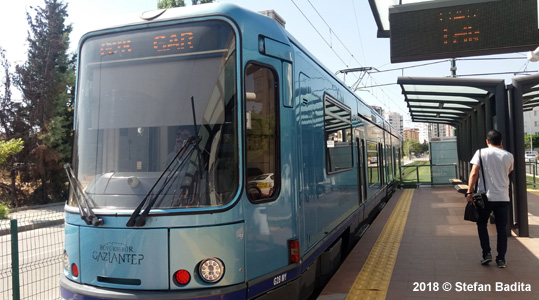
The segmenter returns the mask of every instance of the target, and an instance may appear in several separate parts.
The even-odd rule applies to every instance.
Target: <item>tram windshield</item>
[[[83,42],[80,51],[73,167],[76,175],[94,208],[109,209],[134,209],[150,192],[158,197],[153,207],[161,209],[218,207],[229,203],[236,193],[238,186],[236,71],[236,37],[230,25],[222,21],[199,22],[141,29],[90,37]],[[196,137],[198,142],[188,145],[194,148],[180,157],[176,155],[190,137]],[[75,206],[76,198],[73,191],[68,204]],[[165,182],[158,177],[169,178]]]

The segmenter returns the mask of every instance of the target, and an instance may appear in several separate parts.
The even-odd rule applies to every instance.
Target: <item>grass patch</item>
[[[401,167],[402,171],[402,180],[405,184],[405,182],[418,182],[418,174],[419,176],[419,182],[431,182],[431,168],[428,161],[415,161],[411,163]]]
[[[526,181],[528,190],[529,189],[533,189],[533,180],[534,182],[533,176],[526,176]],[[537,176],[536,175],[535,180],[536,189],[539,189],[539,176]]]

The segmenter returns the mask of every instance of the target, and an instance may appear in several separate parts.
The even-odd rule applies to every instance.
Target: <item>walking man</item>
[[[487,227],[487,223],[491,212],[494,212],[497,234],[497,252],[496,263],[499,268],[505,268],[506,265],[505,256],[507,249],[507,226],[509,215],[510,200],[509,195],[509,187],[510,181],[508,175],[512,172],[514,163],[514,158],[511,153],[503,149],[501,133],[495,130],[491,130],[487,134],[486,142],[488,147],[478,150],[471,159],[472,169],[469,176],[468,190],[466,194],[467,201],[474,202],[472,195],[474,187],[478,182],[478,192],[485,192],[488,199],[483,209],[478,208],[479,217],[477,223],[478,233],[482,250],[482,257],[481,264],[485,265],[491,262],[492,258]],[[481,172],[481,162],[483,169]]]

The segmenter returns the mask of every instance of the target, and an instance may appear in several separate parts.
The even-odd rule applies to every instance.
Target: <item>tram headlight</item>
[[[140,184],[140,180],[135,176],[131,176],[127,179],[127,183],[131,188],[135,188]]]
[[[209,283],[214,283],[219,281],[223,277],[225,269],[224,264],[219,259],[215,258],[208,258],[201,261],[199,265],[199,274],[203,280]]]
[[[66,250],[64,250],[63,257],[63,263],[65,270],[69,271],[70,269],[69,257]]]

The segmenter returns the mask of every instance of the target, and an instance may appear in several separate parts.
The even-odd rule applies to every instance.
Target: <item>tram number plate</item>
[[[276,275],[278,276],[274,277],[273,282],[274,286],[286,281],[287,277],[287,273],[282,273],[284,274]]]

